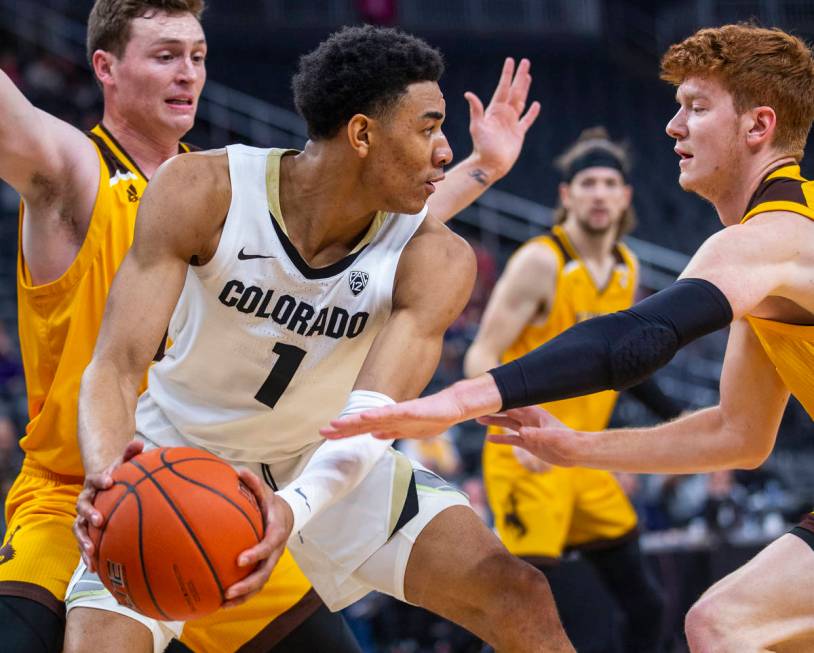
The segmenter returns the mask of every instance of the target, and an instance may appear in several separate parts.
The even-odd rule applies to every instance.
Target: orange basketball
[[[238,554],[255,545],[263,537],[263,519],[254,495],[228,463],[209,453],[195,448],[178,447],[154,449],[136,456],[115,471],[113,487],[97,494],[94,505],[105,518],[102,528],[89,528],[95,548],[97,569],[101,580],[119,602],[147,616],[161,620],[187,620],[211,613],[223,604],[227,588],[250,573],[254,569],[237,567]]]

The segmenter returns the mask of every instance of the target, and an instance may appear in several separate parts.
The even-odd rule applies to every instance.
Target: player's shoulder
[[[454,232],[444,223],[428,214],[416,231],[408,246],[422,255],[430,256],[439,262],[442,256],[449,261],[471,260],[474,265],[475,259],[474,252],[470,244],[462,237]]]
[[[554,238],[549,232],[526,241],[510,258],[506,270],[514,274],[539,276],[555,274],[564,263],[565,255]]]
[[[399,276],[408,275],[412,278],[425,278],[429,281],[449,283],[459,278],[464,284],[476,275],[476,257],[470,244],[462,237],[455,233],[439,220],[427,215],[403,251],[399,267]]]
[[[150,186],[157,185],[158,181],[163,188],[169,186],[186,197],[198,198],[202,202],[219,195],[229,194],[230,190],[229,164],[226,149],[203,150],[177,154],[166,161],[160,166],[153,177]]]

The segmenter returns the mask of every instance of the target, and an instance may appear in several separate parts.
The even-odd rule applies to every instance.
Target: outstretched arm
[[[580,323],[525,356],[477,378],[460,382],[430,397],[333,421],[329,437],[342,437],[362,432],[386,432],[391,437],[429,437],[458,422],[515,407],[531,405],[608,389],[623,389],[634,385],[668,362],[680,347],[751,312],[769,296],[784,297],[814,313],[810,290],[810,271],[814,265],[814,223],[792,213],[778,212],[758,216],[744,225],[728,227],[708,240],[694,257],[681,280],[629,309]]]
[[[481,418],[483,423],[500,425],[512,432],[506,435],[489,435],[490,440],[523,448],[542,459],[560,466],[576,466],[640,473],[696,473],[735,468],[755,468],[763,462],[772,450],[779,425],[789,394],[750,326],[743,319],[732,324],[721,380],[721,404],[654,427],[635,429],[617,429],[595,433],[572,431],[544,410],[536,407],[512,409],[504,415]]]
[[[61,120],[34,107],[4,72],[0,71],[0,176],[25,199],[25,212],[20,237],[25,262],[36,284],[48,282],[60,276],[73,260],[81,245],[89,223],[98,187],[99,159],[89,139],[78,130]]]
[[[530,63],[527,59],[521,59],[515,75],[515,59],[507,58],[491,101],[485,110],[479,97],[470,91],[465,94],[470,110],[470,130],[473,146],[472,154],[450,170],[428,202],[430,213],[444,223],[469,205],[494,183],[508,173],[518,158],[523,145],[526,133],[539,115],[541,105],[535,100],[524,114],[531,80]]]

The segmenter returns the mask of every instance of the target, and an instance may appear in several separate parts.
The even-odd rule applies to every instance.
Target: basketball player
[[[630,162],[625,148],[611,141],[603,127],[587,130],[556,162],[561,173],[560,202],[551,233],[530,240],[511,258],[488,303],[478,334],[465,358],[466,376],[477,376],[501,363],[518,358],[577,322],[598,315],[631,307],[637,285],[638,263],[634,255],[619,239],[633,227],[632,190],[629,184]],[[639,546],[636,514],[622,487],[610,472],[584,468],[538,467],[538,460],[523,450],[487,442],[483,452],[484,483],[498,534],[509,551],[546,571],[556,596],[561,574],[564,598],[570,580],[555,567],[564,549],[580,549],[605,583],[627,616],[629,639],[624,651],[636,652],[659,650],[662,599],[646,570]],[[573,428],[594,431],[606,428],[618,396],[613,390],[545,405],[547,409]],[[565,627],[579,622],[579,615],[569,613],[567,600],[558,602]],[[570,634],[578,649],[579,627]]]
[[[688,473],[759,466],[770,454],[790,392],[814,415],[814,199],[814,183],[801,176],[799,164],[814,115],[814,57],[806,43],[779,30],[745,25],[730,25],[701,31],[669,49],[662,62],[662,77],[677,86],[678,111],[666,127],[680,159],[680,185],[712,202],[725,228],[704,243],[676,283],[626,311],[584,322],[521,359],[414,403],[337,421],[326,433],[373,430],[388,435],[423,435],[475,416],[594,391],[631,385],[668,361],[680,346],[732,322],[721,380],[720,404],[655,428],[614,430],[597,434],[570,430],[540,408],[521,408],[486,420],[518,434],[491,436],[492,440],[522,447],[552,463],[636,472]],[[810,515],[747,564],[712,587],[689,612],[686,627],[691,649],[698,652],[810,651],[814,649],[814,612],[809,591],[814,579],[814,516]]]
[[[102,523],[91,502],[95,491],[111,485],[110,471],[143,446],[191,445],[206,448],[234,464],[264,504],[267,531],[262,543],[240,555],[238,564],[260,567],[225,592],[233,606],[262,588],[286,544],[329,608],[339,610],[374,589],[425,607],[462,625],[502,651],[573,651],[561,629],[544,575],[508,553],[455,489],[375,438],[325,443],[317,429],[330,415],[356,411],[417,395],[430,379],[439,359],[444,332],[465,305],[474,281],[474,258],[470,248],[424,208],[452,155],[441,127],[446,106],[437,82],[443,70],[441,55],[422,41],[394,30],[367,27],[342,29],[301,60],[294,84],[296,106],[307,122],[310,139],[303,152],[231,146],[223,150],[177,157],[158,170],[141,204],[134,243],[115,280],[94,356],[83,377],[79,405],[79,440],[87,477],[78,504],[76,531],[85,559],[68,590],[67,651],[98,649],[98,631],[116,627],[131,651],[159,650],[182,624],[151,622],[152,638],[126,621],[110,622],[105,611],[127,611],[111,597],[84,599],[79,588],[95,578],[87,522]],[[173,345],[149,371],[149,388],[138,398],[139,381],[168,326]],[[79,623],[72,619],[81,606],[91,608]]]
[[[204,4],[201,0],[98,0],[88,23],[88,57],[104,93],[104,120],[87,135],[32,106],[0,71],[0,176],[23,195],[18,278],[20,333],[31,419],[22,442],[26,455],[22,470],[6,501],[8,528],[0,570],[0,638],[4,652],[61,651],[64,625],[63,596],[79,555],[70,529],[84,473],[76,443],[76,405],[80,376],[91,357],[109,285],[132,240],[136,211],[148,180],[162,162],[189,147],[178,140],[191,128],[205,75],[206,44],[199,19]],[[276,570],[268,591],[225,622],[221,613],[189,625],[183,640],[194,649],[234,650],[248,641],[265,651],[282,640],[274,651],[294,649],[304,632],[318,645],[320,632],[330,638],[332,650],[357,650],[341,621],[330,615],[287,553]],[[527,60],[521,63],[515,76],[512,61],[507,61],[495,99],[484,111],[475,95],[468,98],[473,107],[471,128],[475,153],[454,170],[439,192],[443,218],[507,171],[519,152],[526,125],[519,125],[529,81]]]

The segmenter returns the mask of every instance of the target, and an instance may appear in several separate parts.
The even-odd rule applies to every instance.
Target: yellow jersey
[[[99,183],[93,211],[85,238],[73,262],[59,278],[49,283],[34,285],[23,255],[21,243],[18,247],[17,283],[19,336],[26,383],[29,419],[21,445],[29,460],[57,474],[75,477],[84,476],[77,440],[77,404],[81,376],[92,357],[112,279],[132,243],[137,209],[148,180],[112,135],[100,123],[86,134],[95,145],[100,164]],[[22,203],[19,214],[20,228],[25,217]],[[189,146],[181,144],[178,152],[189,152]]]
[[[629,308],[633,303],[638,280],[638,263],[633,253],[621,242],[614,247],[616,263],[604,287],[599,288],[562,227],[554,226],[551,234],[535,238],[528,242],[544,245],[553,251],[558,261],[555,294],[544,323],[527,325],[512,346],[508,348],[501,358],[501,363],[506,363],[522,356],[558,335],[575,324],[593,317]],[[605,391],[585,396],[547,403],[542,406],[571,428],[578,430],[596,431],[604,429],[610,419],[618,394],[614,391]]]
[[[789,391],[799,400],[810,416],[814,419],[814,326],[790,324],[747,315],[747,320]],[[799,165],[788,165],[771,172],[761,183],[750,201],[742,222],[746,222],[755,215],[771,211],[789,211],[814,221],[814,182],[801,177]]]

